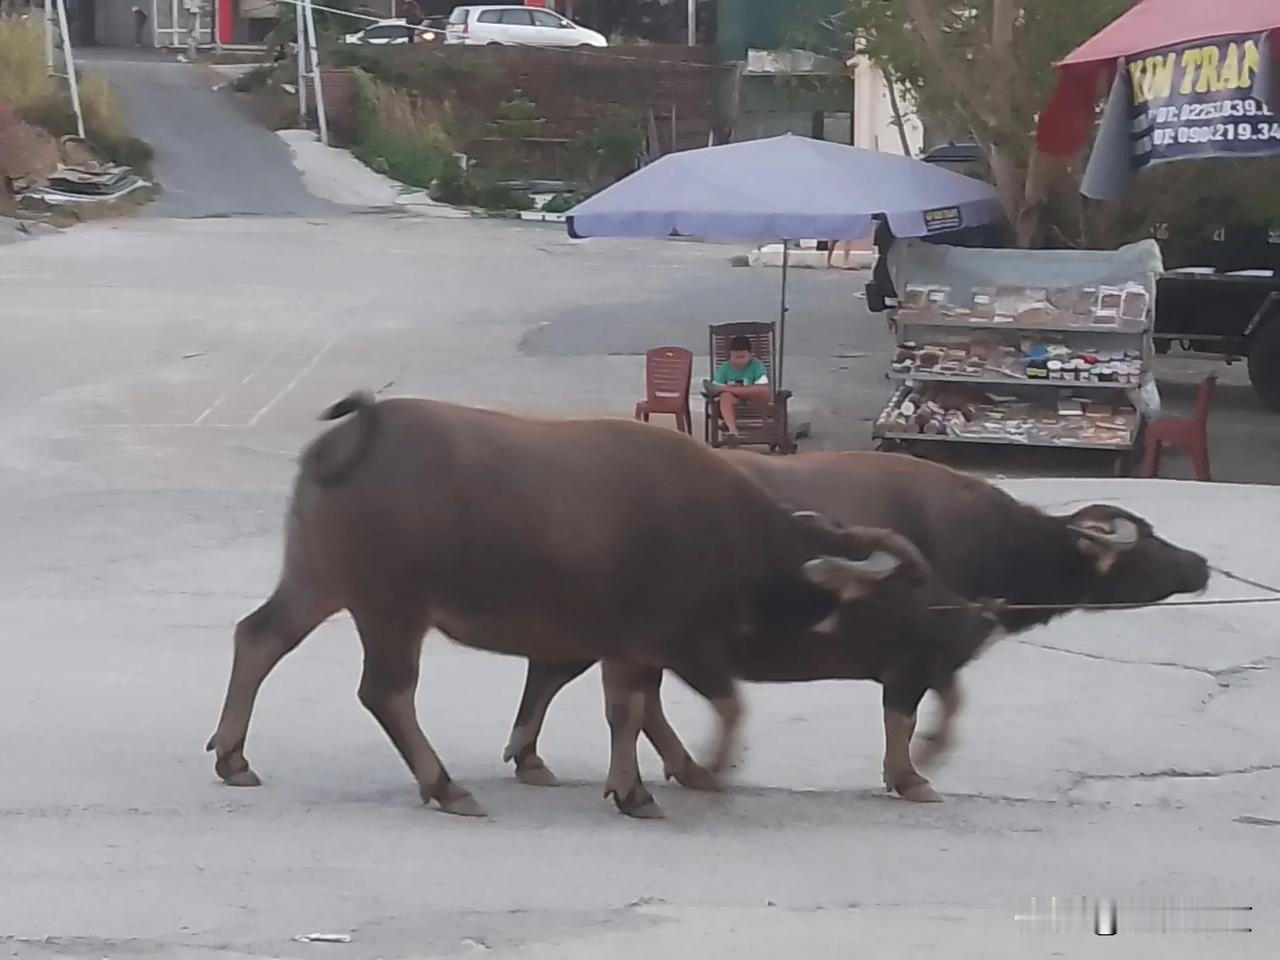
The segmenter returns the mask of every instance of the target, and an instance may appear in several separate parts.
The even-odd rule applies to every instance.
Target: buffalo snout
[[[1192,551],[1180,550],[1176,565],[1180,585],[1175,592],[1197,594],[1203,592],[1207,587],[1211,572],[1206,558]]]

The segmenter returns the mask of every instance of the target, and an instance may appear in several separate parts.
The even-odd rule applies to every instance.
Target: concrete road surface
[[[947,803],[922,807],[887,798],[878,787],[881,738],[875,685],[833,683],[749,688],[747,745],[733,790],[717,798],[662,786],[650,755],[644,766],[668,820],[628,822],[600,798],[607,744],[594,673],[570,686],[550,715],[543,753],[567,785],[547,791],[518,786],[499,759],[520,687],[521,663],[429,641],[419,702],[424,724],[454,775],[473,789],[492,819],[464,821],[422,808],[403,764],[356,700],[359,648],[345,617],[323,626],[266,683],[247,749],[266,784],[248,792],[219,785],[203,746],[214,725],[229,666],[231,625],[269,592],[278,569],[282,513],[295,450],[316,431],[315,412],[352,387],[369,387],[550,414],[628,413],[639,382],[638,346],[697,335],[709,315],[753,315],[774,276],[725,268],[721,249],[679,244],[572,244],[558,234],[480,223],[351,218],[98,223],[0,253],[4,374],[0,392],[0,957],[110,958],[747,957],[1273,957],[1279,945],[1280,679],[1276,607],[1211,607],[1076,616],[998,647],[966,672],[970,701],[958,750],[934,778]],[[1016,481],[1013,492],[1060,511],[1097,498],[1120,502],[1150,517],[1164,534],[1247,576],[1277,579],[1269,518],[1280,509],[1280,489],[1167,482]],[[824,318],[796,334],[795,384],[869,406],[883,385],[869,372],[882,357],[831,359],[869,343],[831,277],[800,277],[798,301]],[[1046,931],[1050,897],[1118,897],[1121,936]],[[672,682],[672,717],[695,747],[711,732],[706,707]],[[1164,897],[1253,911],[1157,916],[1141,908]],[[1137,933],[1157,924],[1252,928],[1253,933]],[[1058,925],[1082,924],[1076,903],[1058,903]],[[295,941],[312,932],[350,937],[346,945]],[[1211,597],[1249,595],[1248,588],[1215,581]],[[820,339],[819,322],[845,339]]]
[[[105,74],[120,96],[131,132],[151,144],[155,152],[154,171],[163,193],[145,209],[146,216],[190,218],[238,215],[321,216],[337,214],[342,209],[308,193],[292,164],[288,147],[273,133],[240,112],[230,99],[210,89],[224,79],[198,65],[173,61],[168,55],[140,55],[124,58],[107,50],[97,56],[90,50],[83,67]]]

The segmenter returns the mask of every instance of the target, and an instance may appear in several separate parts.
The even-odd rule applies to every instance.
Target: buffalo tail
[[[370,451],[377,432],[378,420],[376,401],[372,394],[361,391],[350,394],[321,413],[319,419],[323,421],[332,421],[355,415],[354,421],[329,431],[313,442],[304,452],[301,459],[301,471],[306,478],[323,487],[333,486],[341,483],[351,476]]]

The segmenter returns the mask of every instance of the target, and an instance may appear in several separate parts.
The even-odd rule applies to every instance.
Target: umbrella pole
[[[787,289],[789,258],[789,241],[783,240],[782,253],[781,296],[780,301],[777,356],[775,360],[775,389],[782,390],[783,364],[785,345],[785,332],[787,311]]]

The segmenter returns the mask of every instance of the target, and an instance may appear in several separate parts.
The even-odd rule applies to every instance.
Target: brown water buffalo
[[[538,421],[428,401],[401,399],[378,402],[356,393],[324,412],[324,420],[347,418],[304,450],[288,513],[283,570],[272,596],[237,625],[232,669],[221,717],[207,748],[216,752],[216,771],[229,785],[258,785],[243,750],[256,694],[270,669],[326,618],[345,608],[354,619],[365,652],[359,698],[386,732],[414,775],[423,801],[460,815],[482,813],[469,791],[452,781],[418,723],[414,701],[423,635],[433,626],[467,646],[554,662],[605,662],[607,719],[613,737],[606,791],[626,813],[656,813],[640,779],[634,754],[652,678],[668,667],[713,704],[719,718],[719,739],[709,770],[718,776],[729,762],[740,711],[731,669],[740,645],[768,657],[769,640],[839,623],[847,610],[870,606],[869,618],[919,606],[916,596],[930,587],[926,566],[911,546],[887,531],[837,530],[810,517],[795,518],[744,472],[684,437],[624,421]],[[948,614],[980,639],[993,625],[968,607]]]
[[[893,529],[917,546],[942,582],[965,598],[997,598],[1007,605],[1046,605],[1041,610],[998,609],[1000,624],[1009,633],[1025,630],[1085,604],[1149,605],[1175,594],[1199,592],[1208,582],[1206,559],[1157,537],[1147,521],[1118,507],[1097,504],[1057,517],[1020,502],[990,483],[929,462],[902,455],[875,453],[811,453],[781,459],[740,451],[722,451],[719,456],[765,487],[779,502],[814,511],[835,522]],[[876,679],[884,683],[885,781],[888,788],[913,801],[940,799],[909,761],[890,760],[904,751],[896,745],[915,728],[915,699],[891,691],[892,682],[877,672],[883,662],[880,641],[868,633],[863,644],[843,644],[843,657],[801,638],[775,643],[766,651],[744,647],[746,658],[732,664],[737,675],[751,681],[856,678]],[[504,759],[513,760],[520,780],[541,786],[555,783],[536,750],[548,706],[560,688],[591,666],[587,662],[530,663],[524,690]],[[646,703],[644,733],[663,757],[666,775],[687,786],[700,787],[706,782],[664,716],[660,701],[655,695]],[[941,687],[945,722],[928,739],[917,760],[929,760],[946,747],[959,701],[959,687]],[[856,628],[854,618],[846,615],[846,626]]]

